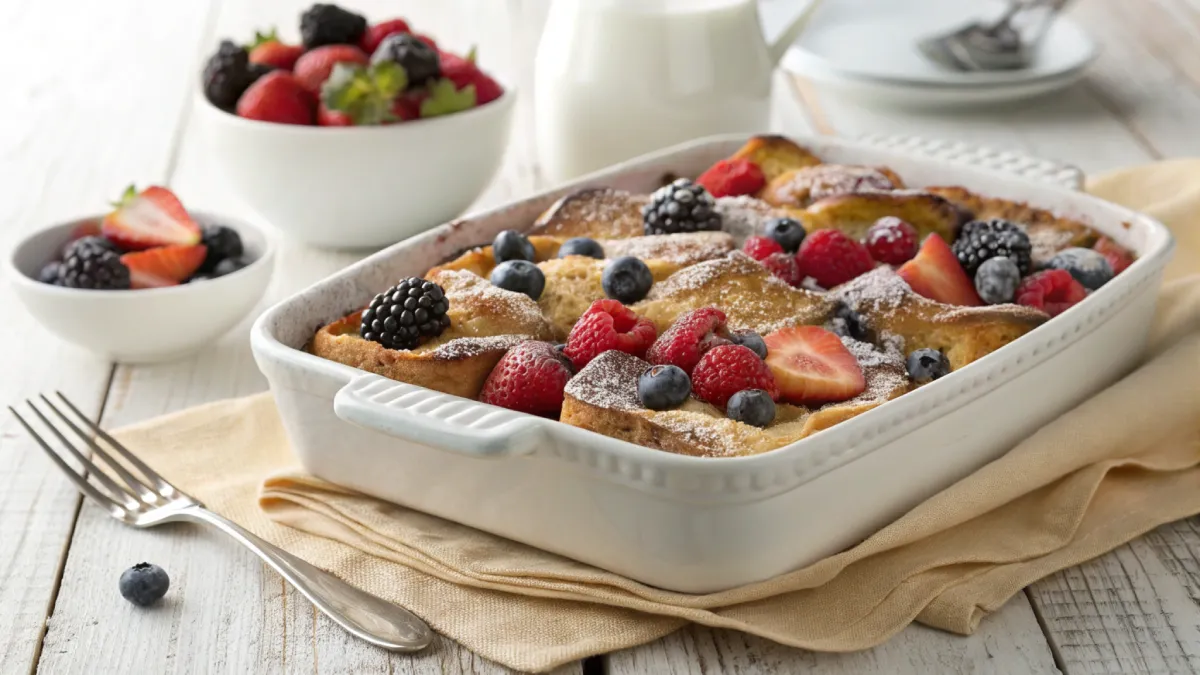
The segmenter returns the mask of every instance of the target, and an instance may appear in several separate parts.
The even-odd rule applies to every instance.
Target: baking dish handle
[[[334,398],[334,413],[341,419],[361,427],[428,446],[480,458],[497,458],[531,454],[543,443],[545,430],[539,418],[371,374],[357,377],[338,391]]]

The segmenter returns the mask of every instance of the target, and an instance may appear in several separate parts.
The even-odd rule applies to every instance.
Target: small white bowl
[[[231,190],[277,229],[306,243],[333,248],[375,248],[392,244],[457,217],[482,194],[501,166],[509,135],[516,91],[506,84],[502,97],[470,110],[432,118],[381,126],[359,127],[314,127],[271,123],[245,119],[216,108],[200,93],[196,96],[198,112],[211,153]]]
[[[178,358],[209,344],[243,319],[263,296],[273,271],[274,247],[260,229],[239,220],[192,210],[191,216],[200,223],[225,225],[239,232],[247,254],[254,262],[241,270],[215,279],[165,288],[110,291],[71,289],[38,282],[39,269],[56,258],[77,227],[102,216],[74,220],[36,232],[19,243],[5,260],[5,272],[22,303],[44,327],[62,339],[107,359],[128,363],[159,362]]]

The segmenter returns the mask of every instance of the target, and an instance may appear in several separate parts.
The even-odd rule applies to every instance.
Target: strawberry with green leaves
[[[402,66],[390,61],[382,61],[365,67],[355,64],[340,63],[336,65],[322,87],[321,104],[326,119],[337,120],[339,127],[345,120],[356,126],[384,124],[397,121],[398,117],[393,110],[394,101],[407,88],[408,78]]]
[[[304,52],[304,48],[299,45],[288,45],[278,39],[275,29],[273,28],[265,33],[255,32],[255,40],[248,48],[248,58],[249,62],[286,70],[291,70],[299,58]]]
[[[476,91],[473,84],[463,89],[458,89],[453,81],[447,78],[443,78],[429,85],[429,96],[420,103],[420,117],[425,118],[449,114],[467,110],[476,106]]]

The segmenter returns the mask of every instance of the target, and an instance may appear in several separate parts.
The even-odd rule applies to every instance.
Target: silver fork
[[[272,545],[230,521],[208,510],[197,500],[174,487],[88,418],[60,393],[56,392],[59,399],[83,424],[142,476],[136,476],[43,395],[39,396],[42,402],[87,448],[82,451],[63,434],[30,399],[25,403],[82,467],[82,472],[69,465],[16,410],[9,406],[10,412],[83,493],[109,512],[111,516],[129,525],[145,528],[168,522],[185,521],[207,524],[227,534],[257,555],[287,580],[329,618],[357,637],[390,651],[411,652],[425,648],[433,640],[429,627],[411,612],[351,586],[330,574]],[[86,449],[110,467],[120,483],[103,472],[86,454]]]
[[[976,21],[953,30],[924,38],[918,41],[918,48],[926,58],[951,69],[964,71],[1009,70],[1027,67],[1032,60],[1034,52],[1057,14],[1063,10],[1070,0],[1010,0],[1011,4],[1003,15],[991,22]]]

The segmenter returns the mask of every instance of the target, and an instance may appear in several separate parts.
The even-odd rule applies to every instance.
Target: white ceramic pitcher
[[[799,31],[807,11],[801,13],[774,44],[768,45],[761,32],[757,0],[553,0],[536,58],[535,71],[536,139],[542,167],[550,181],[566,180],[643,153],[699,137],[720,133],[766,131],[769,123],[772,71]]]

